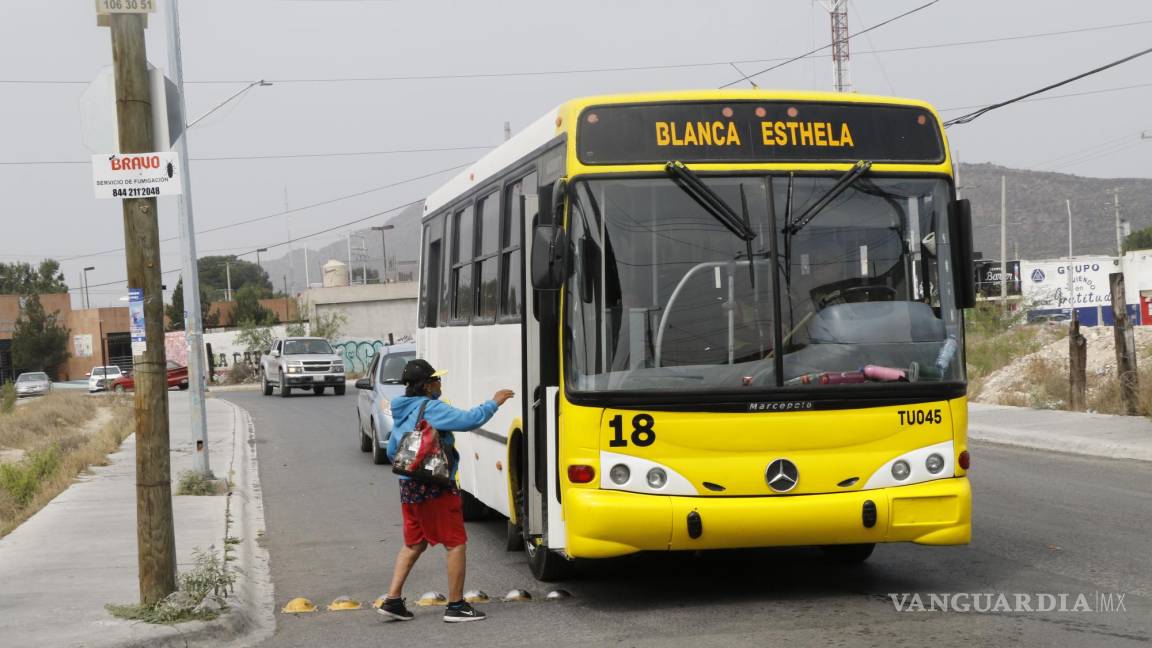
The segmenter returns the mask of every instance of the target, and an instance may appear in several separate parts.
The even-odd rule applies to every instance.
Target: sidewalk
[[[978,441],[1058,452],[1107,458],[1152,461],[1152,422],[1147,418],[1073,412],[969,403],[969,438]]]
[[[267,552],[257,546],[257,536],[263,532],[263,514],[254,455],[250,450],[251,423],[245,411],[223,400],[206,400],[211,468],[216,476],[233,480],[233,493],[220,496],[173,496],[178,570],[190,568],[193,548],[223,550],[225,535],[241,538],[233,565],[242,570],[227,612],[214,621],[161,626],[117,619],[106,612],[104,604],[139,602],[136,531],[135,436],[129,437],[105,467],[97,467],[0,542],[0,644],[7,646],[99,647],[110,646],[183,646],[197,643],[221,645],[242,634],[254,641],[270,633],[273,627],[271,588]],[[172,480],[175,493],[180,472],[192,468],[187,393],[169,391]]]

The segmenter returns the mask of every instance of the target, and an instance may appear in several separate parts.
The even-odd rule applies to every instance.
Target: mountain
[[[974,250],[982,252],[985,259],[1000,259],[1001,177],[1006,177],[1007,245],[1008,256],[1012,259],[1014,243],[1019,246],[1019,257],[1023,259],[1061,258],[1068,254],[1068,214],[1064,200],[1071,199],[1073,244],[1073,255],[1116,255],[1115,215],[1112,204],[1114,188],[1119,188],[1120,216],[1129,223],[1132,231],[1152,226],[1152,180],[1136,178],[1101,179],[1066,174],[1013,169],[986,163],[960,165],[960,194],[972,202],[974,229]]]

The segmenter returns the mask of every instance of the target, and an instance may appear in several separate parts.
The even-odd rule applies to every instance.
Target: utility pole
[[[152,606],[176,589],[176,562],[170,474],[170,456],[160,248],[155,198],[122,198],[128,283],[129,287],[142,289],[146,347],[139,356],[134,348],[135,382],[134,413],[135,417],[138,565],[141,605]],[[109,14],[114,69],[120,153],[142,153],[151,151],[153,145],[150,96],[144,33],[144,14]]]
[[[1117,256],[1120,257],[1123,255],[1122,245],[1121,226],[1119,199],[1119,188],[1115,186],[1114,191],[1114,202],[1113,200],[1115,219],[1115,232]]]
[[[226,301],[232,301],[232,289],[231,285],[230,264],[229,262],[226,262]]]
[[[305,281],[305,290],[311,289],[310,288],[309,248],[308,249],[307,243],[304,248],[304,259]]]
[[[185,336],[188,347],[190,443],[193,447],[193,471],[211,479],[207,431],[205,395],[206,377],[202,319],[194,220],[193,216],[186,122],[179,15],[179,0],[170,0],[167,4],[167,29],[169,74],[179,93],[179,98],[174,107],[180,130],[179,135],[173,145],[179,156],[181,181],[183,190],[179,204],[181,249],[184,272]]]
[[[1001,208],[1000,239],[1000,296],[1002,313],[1006,314],[1008,309],[1007,294],[1007,267],[1006,258],[1007,254],[1006,235],[1006,175],[1002,175]]]
[[[1136,350],[1133,331],[1127,313],[1124,277],[1124,273],[1111,273],[1109,276],[1114,324],[1114,337],[1118,376],[1121,388],[1121,395],[1127,415],[1135,417],[1138,413],[1138,396],[1139,392]]]
[[[1074,276],[1073,253],[1073,243],[1072,214],[1070,206],[1070,200],[1066,198],[1066,208],[1068,216],[1068,266],[1067,270],[1068,278],[1068,302],[1071,314],[1071,318],[1074,322],[1077,318],[1074,294]]]
[[[291,280],[291,286],[295,289],[294,260],[294,250],[293,246],[290,220],[291,216],[290,212],[287,187],[285,185],[284,190],[285,223],[288,245],[288,251],[289,271],[288,275]]]

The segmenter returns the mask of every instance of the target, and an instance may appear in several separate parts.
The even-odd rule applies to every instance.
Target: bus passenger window
[[[534,199],[535,195],[537,175],[533,173],[506,188],[504,217],[501,229],[500,305],[499,312],[502,318],[520,318],[523,303],[521,249],[522,232],[526,222],[535,217],[535,210],[526,216],[525,212],[537,204],[535,200],[530,201],[525,193],[525,186]]]
[[[470,206],[455,213],[454,218],[452,237],[451,312],[452,319],[466,321],[471,318],[474,298],[473,287],[473,266],[472,261],[474,253],[473,225],[474,215],[473,208]]]
[[[489,323],[495,321],[497,311],[498,289],[499,240],[500,236],[499,201],[499,192],[494,192],[481,199],[478,205],[478,220],[480,249],[475,263],[477,284],[476,291],[476,322]]]

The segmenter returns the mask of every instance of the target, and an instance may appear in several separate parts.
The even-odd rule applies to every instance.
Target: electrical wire
[[[1123,91],[1142,88],[1152,87],[1152,83],[1138,84],[1093,90],[1074,93],[1069,93],[1044,97],[1035,97],[1019,101],[1019,103],[1027,103],[1043,101],[1047,101]],[[980,108],[988,104],[981,104],[977,105],[973,105],[938,109],[938,112],[956,112],[962,110],[970,110],[974,108]]]
[[[993,110],[1015,103],[1050,90],[1115,67],[1152,52],[1152,47],[1082,73],[1008,100],[993,104],[972,112],[944,122],[945,128],[959,124],[966,124]]]
[[[267,215],[197,231],[197,236],[245,225],[327,205],[402,185],[408,183],[428,178],[462,168],[472,164],[472,162],[462,164],[365,190],[286,210]],[[71,256],[58,259],[60,262],[124,252],[124,247]],[[160,243],[169,242],[179,240],[178,236],[161,239]]]
[[[277,84],[349,83],[410,81],[429,80],[450,80],[530,77],[575,74],[589,74],[717,67],[729,67],[730,63],[749,64],[788,61],[786,57],[746,59],[676,64],[642,65],[630,66],[479,73],[404,75],[373,77],[288,78],[267,80]],[[1055,31],[1013,35],[972,40],[855,51],[857,55],[906,52],[942,48],[978,45],[1059,36],[1152,24],[1152,20],[1135,21]],[[91,80],[13,79],[0,79],[0,84],[27,85],[88,85]],[[250,83],[251,79],[233,79],[229,80],[207,80],[185,81],[185,85],[233,85]],[[812,50],[812,54],[804,58],[812,58],[831,45]]]
[[[784,66],[807,57],[818,52],[833,47],[832,42],[821,47],[791,58],[752,74],[746,78],[724,84],[718,87],[723,89],[754,78],[760,75]],[[858,32],[849,35],[848,40],[867,33],[927,8],[939,2],[939,0],[931,0],[930,2],[878,23]]]

